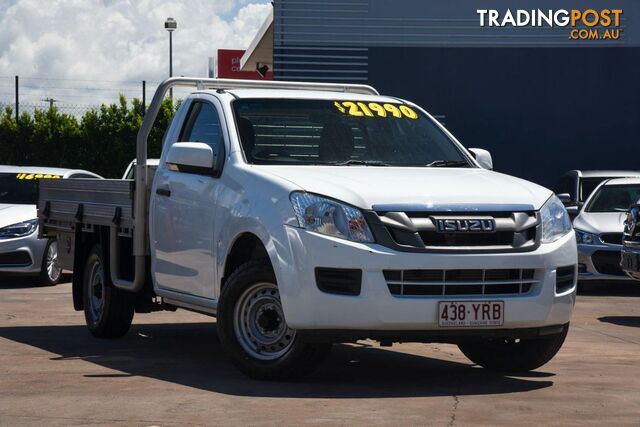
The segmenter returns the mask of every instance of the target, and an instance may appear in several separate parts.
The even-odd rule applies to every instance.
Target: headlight
[[[304,192],[293,192],[290,196],[294,211],[300,226],[308,230],[323,234],[358,242],[373,242],[374,240],[371,232],[361,211],[354,207],[340,202]]]
[[[597,244],[599,239],[599,236],[595,234],[587,232],[577,229],[575,229],[575,231],[577,243],[586,245]]]
[[[38,219],[31,219],[33,220],[26,221],[19,223],[14,224],[1,228],[0,229],[0,238],[8,238],[23,237],[28,235],[32,233],[36,230],[38,223]]]
[[[571,231],[572,227],[571,221],[567,212],[561,201],[554,195],[543,205],[540,211],[542,222],[542,243],[550,243],[557,240]]]

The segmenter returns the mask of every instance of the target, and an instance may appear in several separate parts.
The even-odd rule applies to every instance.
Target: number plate
[[[439,304],[438,321],[440,327],[473,327],[496,326],[502,326],[504,322],[504,301],[441,301]]]

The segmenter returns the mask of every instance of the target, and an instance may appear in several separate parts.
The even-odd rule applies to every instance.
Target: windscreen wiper
[[[456,167],[469,166],[469,162],[462,160],[436,160],[426,165],[428,167]]]
[[[371,160],[349,159],[351,160],[336,162],[329,162],[328,165],[345,166],[355,165],[376,166],[390,166],[390,164],[384,162]]]

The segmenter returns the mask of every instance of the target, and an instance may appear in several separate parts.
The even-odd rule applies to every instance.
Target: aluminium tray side
[[[60,180],[39,180],[38,214],[41,224],[46,229],[74,230],[77,224],[92,225],[117,226],[121,228],[133,228],[133,206],[134,180],[106,179],[62,179]]]

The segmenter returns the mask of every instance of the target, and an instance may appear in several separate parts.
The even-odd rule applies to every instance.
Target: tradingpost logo
[[[623,9],[587,9],[583,10],[575,9],[542,10],[538,9],[530,10],[521,9],[501,11],[494,9],[477,9],[480,27],[562,27],[568,27],[568,39],[573,40],[619,40],[622,32],[621,25],[621,20],[623,13]]]

